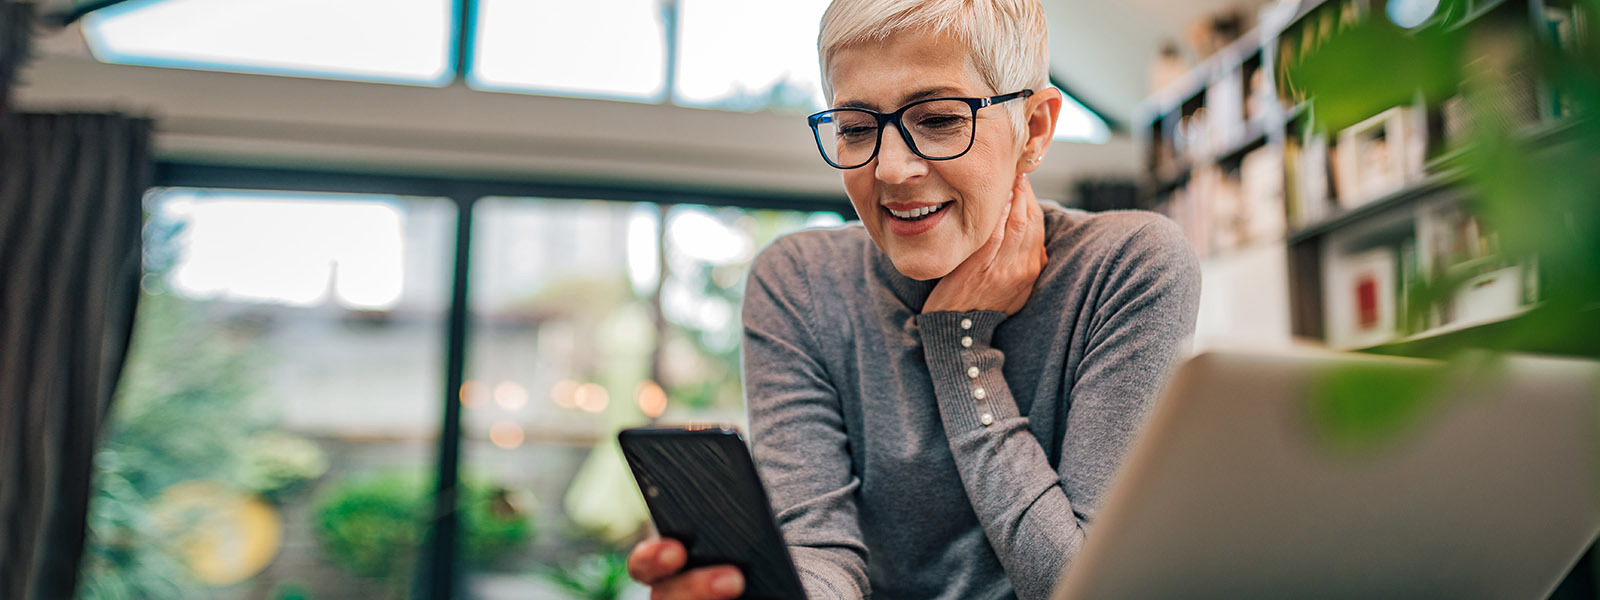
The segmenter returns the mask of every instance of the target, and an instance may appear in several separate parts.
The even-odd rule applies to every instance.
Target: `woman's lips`
[[[946,202],[938,205],[895,205],[880,206],[888,231],[895,236],[910,237],[919,235],[933,229],[945,216],[953,202]],[[891,212],[891,206],[893,211],[904,213],[909,212],[917,212],[930,206],[936,206],[937,210],[923,216],[911,219],[902,218]]]

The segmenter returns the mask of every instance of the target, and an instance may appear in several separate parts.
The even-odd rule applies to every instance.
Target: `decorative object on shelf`
[[[1242,6],[1236,5],[1200,17],[1191,22],[1187,30],[1187,40],[1195,54],[1202,59],[1212,56],[1239,38],[1252,26],[1251,17]]]
[[[1174,41],[1169,40],[1164,42],[1156,58],[1150,65],[1147,80],[1148,92],[1153,94],[1166,88],[1182,78],[1192,66],[1182,59],[1178,46]]]
[[[1397,310],[1396,275],[1398,263],[1395,251],[1385,247],[1372,249],[1335,260],[1327,293],[1329,345],[1338,348],[1356,348],[1378,344],[1393,339],[1397,330]]]
[[[1391,108],[1340,132],[1334,165],[1337,188],[1335,195],[1342,207],[1353,208],[1398,190],[1421,177],[1426,127],[1422,110],[1401,106]]]

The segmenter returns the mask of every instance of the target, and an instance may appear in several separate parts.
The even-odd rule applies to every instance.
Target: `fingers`
[[[695,569],[661,581],[652,586],[651,600],[724,600],[738,597],[744,590],[744,579],[741,573],[735,566],[716,566]]]
[[[1013,228],[1013,232],[1020,238],[1026,233],[1028,224],[1032,221],[1033,209],[1037,204],[1029,181],[1025,174],[1019,174],[1013,184],[1012,200],[1013,204],[1012,214],[1016,216],[1010,223]],[[1020,239],[1016,241],[1024,241]]]
[[[652,588],[651,600],[722,600],[734,598],[743,593],[745,583],[741,572],[734,566],[721,566],[707,567],[680,572],[688,558],[681,542],[668,538],[658,538],[641,541],[630,553],[627,561],[628,575]]]
[[[1015,202],[1013,196],[1013,200],[1004,205],[998,223],[988,239],[973,256],[969,258],[956,268],[959,269],[970,264],[975,266],[986,265],[993,261],[999,254],[1009,234],[1011,215],[1015,214],[1014,208]]]
[[[628,557],[627,564],[629,575],[634,579],[647,585],[652,585],[673,575],[683,568],[687,558],[684,548],[678,541],[667,538],[656,538],[645,540],[636,545]]]
[[[1022,184],[1026,191],[1026,195],[1030,198],[1028,208],[1030,215],[1029,240],[1024,244],[1024,248],[1036,248],[1039,259],[1038,263],[1042,266],[1046,261],[1046,253],[1044,245],[1044,232],[1045,226],[1042,208],[1035,195],[1031,186],[1031,181],[1024,176]]]
[[[1028,179],[1020,173],[1013,184],[1012,200],[1008,206],[1010,219],[1003,219],[1003,226],[1009,230],[1005,235],[1005,243],[998,251],[998,255],[1011,257],[1024,256],[1024,252],[1034,244],[1039,244],[1042,238],[1035,238],[1032,234],[1036,224],[1043,222],[1038,215],[1042,215]]]

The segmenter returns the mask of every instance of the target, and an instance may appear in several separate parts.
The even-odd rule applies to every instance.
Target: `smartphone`
[[[686,569],[727,564],[740,568],[746,580],[745,594],[739,598],[754,600],[801,600],[806,597],[742,434],[732,427],[700,428],[647,427],[626,429],[618,434],[619,443],[644,498],[659,535],[681,541],[688,553]]]

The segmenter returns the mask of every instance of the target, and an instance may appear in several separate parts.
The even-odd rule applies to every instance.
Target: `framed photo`
[[[1368,250],[1334,259],[1334,272],[1325,291],[1328,338],[1331,346],[1342,349],[1352,349],[1380,344],[1391,340],[1396,336],[1398,295],[1396,289],[1398,258],[1393,248],[1383,247]]]
[[[1356,207],[1401,189],[1410,179],[1413,148],[1416,142],[1408,107],[1395,107],[1339,132],[1334,159],[1337,203],[1346,208]]]

